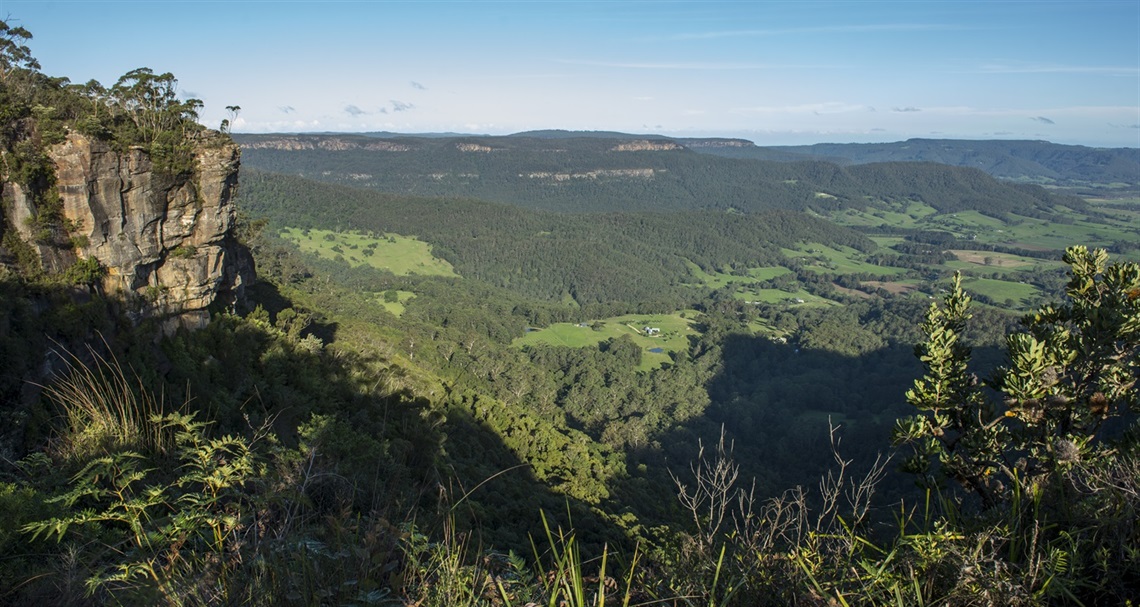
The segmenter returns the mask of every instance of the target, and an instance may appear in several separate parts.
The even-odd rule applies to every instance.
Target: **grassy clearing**
[[[734,294],[734,298],[748,302],[768,304],[813,305],[836,305],[836,302],[811,294],[801,288],[793,292],[777,289],[739,288]]]
[[[832,220],[842,225],[874,227],[885,225],[908,228],[916,228],[921,226],[927,218],[936,214],[936,209],[920,202],[908,202],[904,203],[888,203],[882,206],[870,207],[863,209],[846,209],[831,216]]]
[[[999,304],[1012,301],[1013,307],[1024,308],[1041,295],[1041,291],[1032,285],[984,278],[965,278],[962,285],[967,291],[987,296]]]
[[[879,246],[883,248],[889,248],[899,243],[906,242],[906,238],[901,236],[869,236],[870,240],[874,241]]]
[[[314,253],[323,258],[343,261],[353,266],[367,265],[377,269],[389,271],[397,275],[409,275],[458,276],[448,262],[434,257],[429,244],[410,237],[393,234],[371,235],[354,232],[336,232],[318,229],[302,230],[295,228],[286,228],[281,231],[281,237],[295,243],[303,252]]]
[[[852,273],[867,273],[885,276],[893,276],[907,272],[902,268],[875,265],[863,261],[864,253],[848,247],[835,248],[816,243],[802,243],[795,249],[782,249],[783,253],[788,257],[801,259],[807,264],[807,268],[821,272],[845,274]]]
[[[671,361],[670,354],[688,349],[689,345],[688,337],[697,335],[697,331],[691,327],[691,322],[688,318],[696,315],[696,311],[685,311],[672,314],[634,314],[608,318],[579,324],[569,323],[556,323],[542,329],[531,331],[524,336],[515,340],[512,345],[519,348],[529,345],[551,345],[577,348],[594,346],[607,339],[628,336],[643,349],[641,370],[651,370]],[[644,327],[660,328],[660,333],[653,336],[646,335]],[[649,351],[660,348],[661,352]]]
[[[377,302],[389,312],[398,317],[402,315],[406,308],[406,302],[415,297],[415,293],[408,291],[396,291],[397,301],[385,301],[385,292],[374,293]]]
[[[722,272],[708,273],[692,262],[686,262],[691,274],[700,284],[713,289],[718,289],[730,284],[752,284],[765,281],[792,271],[783,267],[763,267],[749,269],[746,276],[736,275]]]
[[[949,269],[962,270],[966,273],[975,272],[979,270],[1011,270],[1022,273],[1033,273],[1063,268],[1064,264],[1058,259],[1043,259],[1000,253],[981,251],[959,250],[950,250],[957,260],[943,264]]]

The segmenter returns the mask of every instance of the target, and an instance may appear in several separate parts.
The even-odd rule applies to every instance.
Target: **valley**
[[[761,147],[745,140],[539,130],[507,136],[369,134],[229,134],[240,107],[217,132],[197,123],[198,104],[173,94],[173,76],[135,69],[110,88],[45,77],[17,44],[26,36],[4,24],[0,84],[3,123],[0,246],[0,604],[570,605],[638,604],[710,605],[865,604],[1119,604],[1138,589],[1136,374],[1140,364],[1140,214],[1133,152],[1022,142],[916,140],[866,147]]]

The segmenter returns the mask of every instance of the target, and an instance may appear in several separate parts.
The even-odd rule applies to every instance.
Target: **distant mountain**
[[[575,131],[558,129],[528,131],[507,135],[511,137],[542,139],[563,139],[586,138],[619,139],[671,139],[665,136],[652,134],[631,134],[612,131]]]
[[[792,146],[720,148],[692,148],[701,152],[737,158],[790,161],[811,159],[842,164],[860,164],[884,162],[929,162],[980,169],[998,178],[1020,182],[1080,189],[1099,189],[1140,188],[1140,148],[1098,148],[1057,144],[1043,141],[911,139],[904,142],[855,144],[819,144],[804,146]]]
[[[541,136],[427,138],[406,136],[387,138],[357,135],[237,135],[243,150],[243,163],[247,167],[393,193],[437,197],[469,197],[558,212],[721,210],[752,212],[774,209],[807,210],[825,213],[839,209],[909,201],[923,202],[945,213],[971,209],[1000,218],[1010,213],[1032,216],[1050,216],[1057,205],[1080,209],[1085,203],[1077,198],[1053,196],[1041,188],[998,181],[978,169],[948,166],[927,162],[896,162],[849,166],[812,160],[793,162],[724,157],[716,152],[743,152],[751,149],[748,141],[729,139],[677,139],[588,134],[578,137],[564,132],[544,131]],[[789,160],[788,152],[776,151],[770,153]]]

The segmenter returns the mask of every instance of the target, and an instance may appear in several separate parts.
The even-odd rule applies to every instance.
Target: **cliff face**
[[[205,308],[218,299],[231,302],[253,278],[252,259],[232,235],[236,212],[232,200],[236,192],[240,150],[229,138],[213,132],[199,135],[194,148],[195,170],[190,174],[175,176],[156,171],[148,152],[136,148],[120,154],[102,142],[72,132],[64,142],[49,149],[48,154],[55,167],[56,185],[73,246],[70,250],[44,245],[34,245],[46,270],[58,271],[78,259],[96,258],[106,270],[102,287],[107,294],[121,294],[138,303],[137,315],[176,319],[184,325],[199,326],[207,320]],[[30,219],[36,213],[31,194],[16,184],[5,185],[5,210],[7,227],[17,229],[25,242],[34,243]]]

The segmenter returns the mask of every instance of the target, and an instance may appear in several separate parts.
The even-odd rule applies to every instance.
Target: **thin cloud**
[[[867,25],[827,26],[767,29],[731,30],[686,33],[678,34],[669,38],[673,40],[702,40],[741,37],[761,37],[781,35],[793,35],[823,33],[827,34],[888,32],[892,31],[905,32],[967,29],[962,27],[933,24],[871,24]]]
[[[1056,123],[1053,120],[1043,116],[1030,117],[1030,119],[1044,124],[1050,125],[1054,125]]]
[[[761,70],[808,69],[838,69],[843,66],[833,65],[774,64],[722,62],[616,62],[573,60],[559,60],[560,63],[574,65],[611,68],[657,70]]]
[[[345,106],[344,111],[349,114],[355,117],[368,114],[368,113],[357,106],[352,104]]]
[[[1140,76],[1140,69],[1135,67],[1115,66],[1091,66],[1052,64],[1035,64],[1016,62],[1007,64],[999,63],[982,65],[977,70],[982,73],[997,74],[1096,74],[1126,76]]]
[[[416,108],[413,104],[404,102],[397,100],[391,100],[390,102],[392,106],[393,112],[401,112],[410,110]]]
[[[892,108],[892,111],[897,112],[904,113],[919,112],[923,111],[919,108],[911,106],[906,107],[896,107]]]
[[[278,106],[277,110],[278,109],[281,113],[288,114],[295,112],[295,108],[292,106],[285,105],[287,106]]]
[[[419,90],[427,90],[427,87],[420,83],[415,81],[411,81],[410,83],[413,88]]]
[[[822,103],[781,106],[758,106],[733,109],[735,113],[753,114],[812,114],[819,115],[874,111],[869,106],[844,103],[840,102],[826,102]]]

